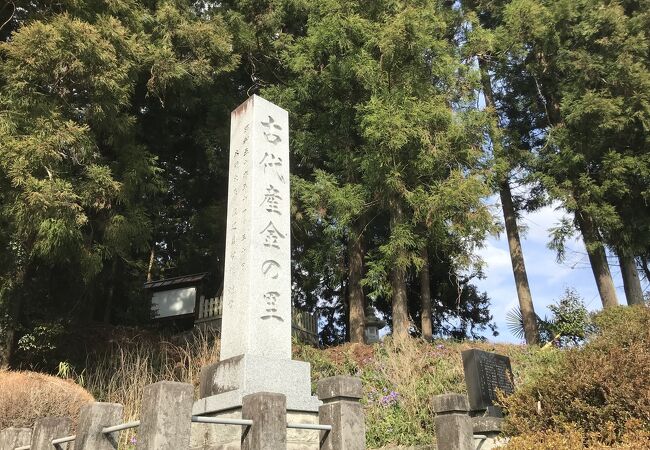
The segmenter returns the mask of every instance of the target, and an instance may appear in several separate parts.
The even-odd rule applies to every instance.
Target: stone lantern
[[[364,338],[366,344],[370,344],[379,342],[379,330],[383,328],[386,324],[386,322],[378,317],[377,316],[373,307],[369,305],[365,310],[365,321]]]

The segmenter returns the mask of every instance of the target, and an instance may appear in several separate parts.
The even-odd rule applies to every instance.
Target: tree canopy
[[[293,303],[323,316],[322,342],[363,341],[364,309],[372,305],[390,320],[394,335],[479,337],[492,323],[488,297],[471,283],[483,273],[476,249],[501,227],[487,199],[500,192],[524,318],[534,318],[515,218],[522,211],[558,200],[573,218],[557,227],[550,245],[561,254],[566,236],[578,232],[584,238],[604,306],[617,303],[605,251],[616,253],[624,270],[628,303],[643,302],[636,285],[640,276],[649,276],[650,234],[647,205],[650,194],[650,79],[649,62],[650,4],[644,0],[470,0],[459,2],[436,0],[281,0],[209,2],[189,0],[119,0],[107,2],[14,2],[0,9],[0,296],[3,361],[15,360],[16,343],[40,326],[62,329],[87,321],[132,325],[149,323],[151,314],[141,285],[148,279],[208,271],[210,293],[217,294],[222,283],[227,195],[229,112],[255,92],[291,111]],[[510,191],[512,183],[528,186],[523,197]],[[538,331],[530,327],[526,340],[534,343]]]

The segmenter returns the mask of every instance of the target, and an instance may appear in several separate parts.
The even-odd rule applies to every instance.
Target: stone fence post
[[[10,427],[0,431],[0,450],[13,450],[17,447],[30,445],[32,433],[32,428],[20,428]]]
[[[250,394],[243,397],[242,412],[242,419],[253,420],[253,425],[243,429],[241,444],[241,450],[287,450],[287,423],[286,396],[283,394],[263,392]]]
[[[319,422],[323,425],[331,425],[333,429],[329,432],[321,432],[321,450],[365,450],[365,424],[363,410],[359,400],[362,396],[362,384],[359,378],[344,376],[329,377],[319,381],[317,390],[319,399],[324,403],[319,409]]]
[[[161,381],[157,383],[146,386],[143,395],[142,402],[140,426],[138,430],[136,448],[140,450],[187,450],[190,446],[191,423],[194,389],[192,385],[178,382]]]
[[[81,410],[77,431],[74,450],[113,450],[118,448],[116,437],[111,434],[105,434],[101,432],[103,428],[121,423],[123,416],[123,406],[120,404],[98,402],[85,405]]]
[[[432,404],[435,415],[435,427],[437,450],[474,450],[473,433],[473,427],[471,417],[468,415],[469,405],[466,395],[456,394],[435,395],[432,400]]]
[[[51,442],[52,440],[70,435],[72,422],[70,418],[64,417],[44,417],[36,420],[33,431],[30,450],[52,450],[54,447]],[[69,448],[67,444],[61,444],[59,448],[61,449],[65,449]]]

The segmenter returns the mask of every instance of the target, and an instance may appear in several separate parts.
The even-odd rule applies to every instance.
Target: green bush
[[[641,306],[612,308],[594,316],[595,331],[583,347],[558,352],[560,356],[549,359],[549,364],[524,383],[519,385],[516,393],[502,401],[508,413],[505,425],[506,434],[524,439],[528,436],[558,433],[568,435],[566,430],[573,430],[587,443],[595,445],[623,445],[627,435],[650,432],[650,308]],[[510,448],[529,448],[523,446]]]

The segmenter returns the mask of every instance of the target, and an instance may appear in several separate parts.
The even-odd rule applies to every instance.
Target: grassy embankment
[[[314,385],[320,378],[342,374],[362,377],[364,388],[363,402],[366,414],[368,448],[376,448],[391,444],[407,445],[428,444],[435,440],[429,399],[436,394],[450,392],[464,392],[465,388],[460,351],[472,347],[501,353],[511,356],[517,384],[521,382],[546,358],[553,357],[554,352],[544,353],[518,345],[498,345],[483,343],[459,343],[448,341],[426,342],[414,339],[397,346],[390,338],[383,343],[375,345],[346,345],[325,349],[318,349],[294,343],[294,359],[309,361],[312,365],[312,378]],[[116,342],[103,354],[95,356],[82,376],[76,378],[100,401],[118,402],[125,405],[126,420],[135,420],[138,416],[139,402],[145,385],[161,380],[172,380],[192,383],[198,390],[198,380],[201,367],[218,360],[218,344],[210,335],[198,334],[190,340],[174,343],[140,335]],[[124,433],[122,439],[125,449],[129,437]]]

